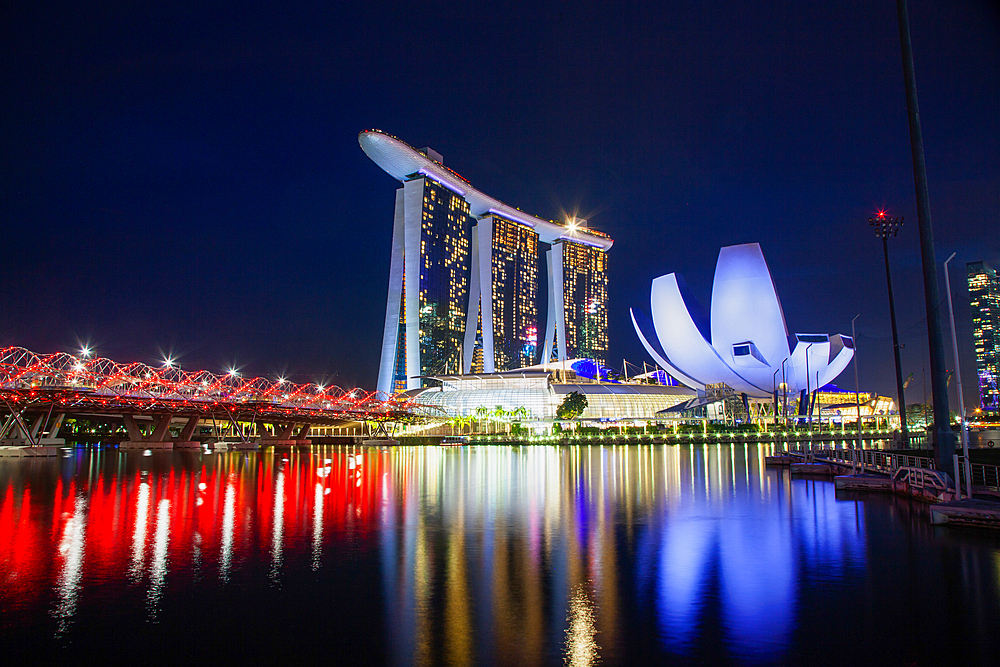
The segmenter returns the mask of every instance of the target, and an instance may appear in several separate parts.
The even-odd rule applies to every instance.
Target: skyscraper
[[[418,150],[387,134],[374,130],[359,134],[360,147],[378,166],[403,183],[396,195],[388,296],[378,383],[378,390],[389,392],[419,388],[426,376],[476,371],[490,373],[558,359],[589,357],[604,363],[607,351],[607,251],[614,241],[576,221],[561,223],[537,218],[479,192],[465,179],[443,164],[442,156],[430,149]],[[545,324],[539,318],[540,259],[545,252],[548,315]],[[539,355],[539,334],[546,331],[543,349]]]
[[[983,261],[967,263],[968,284],[972,314],[974,343],[981,405],[982,409],[994,411],[1000,409],[1000,390],[998,390],[998,362],[1000,362],[1000,281],[995,270]]]
[[[550,294],[554,295],[549,304],[543,355],[544,360],[559,359],[590,358],[602,365],[607,362],[608,341],[607,332],[607,254],[595,247],[564,238],[553,244],[546,254]]]
[[[528,226],[491,213],[481,218],[473,230],[475,248],[474,271],[478,277],[470,294],[465,340],[466,368],[476,372],[493,372],[526,366],[537,362],[538,319],[538,233]],[[479,349],[483,351],[481,365],[475,363]],[[492,322],[492,327],[483,327],[483,322]]]

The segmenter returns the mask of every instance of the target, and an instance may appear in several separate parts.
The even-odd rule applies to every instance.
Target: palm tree
[[[475,411],[478,418],[479,424],[479,430],[482,431],[482,422],[483,418],[489,416],[489,410],[484,406],[478,406]]]

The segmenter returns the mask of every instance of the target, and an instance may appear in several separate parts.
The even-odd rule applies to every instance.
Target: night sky
[[[910,403],[930,395],[914,191],[895,2],[841,2],[501,3],[143,3],[43,3],[15,0],[2,10],[2,125],[0,343],[45,352],[76,349],[86,341],[103,357],[154,362],[171,353],[184,368],[275,375],[374,388],[383,324],[396,182],[366,157],[357,144],[358,131],[377,127],[417,147],[430,146],[478,189],[546,219],[576,212],[616,240],[609,259],[611,363],[649,361],[630,325],[628,307],[649,311],[649,283],[658,275],[680,271],[707,307],[719,247],[759,241],[773,273],[790,332],[849,332],[856,313],[862,386],[895,395],[891,339],[881,246],[866,221],[878,207],[907,221],[890,249]],[[967,402],[976,394],[964,262],[984,259],[1000,269],[1000,10],[993,2],[910,0],[910,19],[939,265],[955,251],[952,276]],[[838,383],[854,387],[850,368]]]

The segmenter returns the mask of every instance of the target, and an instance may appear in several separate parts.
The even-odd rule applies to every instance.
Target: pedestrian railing
[[[816,459],[825,459],[846,464],[852,464],[855,460],[861,469],[889,474],[900,468],[916,468],[933,470],[935,466],[932,458],[889,452],[882,450],[873,450],[835,449],[799,447],[788,451],[811,456]]]
[[[988,488],[1000,491],[1000,466],[987,464],[970,463],[972,485]],[[965,479],[966,477],[965,472],[964,457],[959,456],[959,475],[964,489]]]

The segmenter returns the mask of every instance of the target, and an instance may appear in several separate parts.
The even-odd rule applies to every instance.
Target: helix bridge
[[[185,418],[192,425],[201,420],[221,420],[239,428],[239,424],[270,424],[277,431],[296,425],[305,433],[311,425],[336,425],[354,422],[385,424],[412,421],[415,405],[407,397],[391,396],[381,392],[312,383],[298,384],[282,379],[273,380],[261,377],[243,377],[236,372],[217,374],[205,370],[193,371],[185,370],[170,362],[158,367],[139,362],[123,364],[110,359],[68,353],[38,354],[20,347],[0,348],[0,408],[8,411],[0,423],[0,439],[17,429],[33,444],[53,416],[113,416],[124,419],[127,427],[138,418],[165,424],[164,433],[174,418]]]

